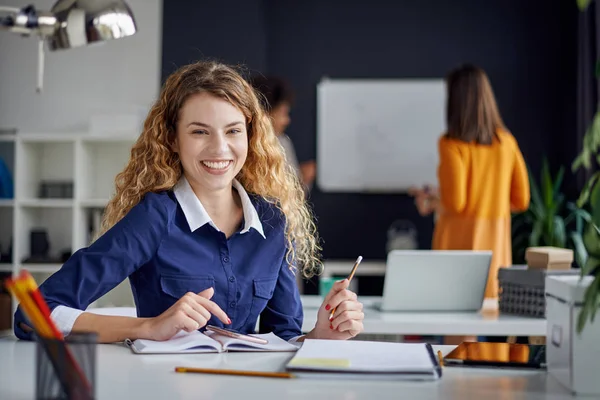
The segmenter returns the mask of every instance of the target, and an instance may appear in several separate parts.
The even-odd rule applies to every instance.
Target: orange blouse
[[[501,131],[490,146],[464,142],[443,136],[438,142],[440,162],[438,168],[439,192],[441,205],[434,232],[432,249],[447,250],[493,250],[492,261],[485,293],[485,297],[496,298],[498,294],[497,274],[500,267],[510,266],[512,262],[511,229],[511,211],[524,211],[529,207],[530,193],[528,174],[522,154],[514,137],[506,131]]]

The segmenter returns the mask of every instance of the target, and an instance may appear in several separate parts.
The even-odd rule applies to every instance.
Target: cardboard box
[[[548,275],[546,281],[547,353],[547,369],[549,374],[574,394],[600,396],[600,381],[599,377],[600,365],[600,314],[597,314],[593,324],[588,321],[581,334],[576,333],[577,322],[586,288],[591,284],[593,277],[586,276],[582,281],[579,276],[564,276]]]
[[[527,248],[525,257],[527,264],[530,268],[539,268],[553,270],[560,270],[571,269],[574,258],[573,250],[547,246],[543,246],[541,247],[531,247]]]

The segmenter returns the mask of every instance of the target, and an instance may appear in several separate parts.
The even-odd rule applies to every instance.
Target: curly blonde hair
[[[237,177],[239,181],[247,191],[261,197],[281,210],[286,221],[285,234],[287,247],[286,260],[292,269],[300,268],[304,276],[308,278],[321,273],[320,246],[312,213],[307,204],[301,182],[285,158],[284,151],[274,132],[269,118],[258,99],[259,95],[237,70],[232,67],[214,61],[205,61],[183,66],[167,78],[157,100],[151,108],[144,124],[143,131],[131,150],[130,159],[124,170],[117,175],[115,181],[115,195],[107,205],[99,235],[103,234],[128,213],[147,193],[171,190],[182,176],[182,167],[178,154],[172,150],[180,110],[189,96],[203,92],[224,99],[236,107],[246,116],[249,143],[247,159]]]

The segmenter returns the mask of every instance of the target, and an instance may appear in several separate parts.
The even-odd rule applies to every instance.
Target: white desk
[[[544,371],[473,369],[450,367],[444,368],[442,380],[434,382],[410,382],[302,379],[287,380],[283,379],[255,378],[218,375],[184,374],[174,373],[174,366],[186,366],[231,369],[247,369],[269,371],[281,371],[294,353],[239,353],[184,355],[135,355],[122,345],[99,345],[97,351],[96,395],[98,400],[139,399],[208,399],[231,400],[270,399],[334,400],[383,399],[540,399],[566,400],[574,398]],[[35,343],[0,338],[0,399],[21,400],[33,400],[35,391]],[[446,355],[452,346],[439,346]]]
[[[331,261],[323,261],[324,270],[323,273],[320,277],[342,276],[344,277],[348,275],[355,261],[356,260],[335,260]],[[386,267],[386,261],[362,261],[354,276],[381,276],[385,275]]]
[[[439,335],[507,336],[546,336],[546,319],[499,314],[495,302],[485,302],[481,312],[475,313],[462,312],[458,313],[382,312],[373,308],[373,302],[381,302],[381,297],[362,296],[358,299],[363,303],[365,316],[364,323],[364,333],[370,334]],[[312,295],[303,295],[302,299],[304,311],[304,318],[303,331],[309,331],[315,325],[317,309],[321,304],[322,300],[320,296]]]
[[[373,303],[381,301],[381,297],[364,296],[359,299],[363,303],[365,316],[364,325],[364,334],[389,335],[434,335],[513,336],[546,336],[546,319],[532,318],[498,314],[497,303],[486,302],[481,312],[475,313],[438,313],[404,312],[399,313],[381,312],[373,308]],[[304,312],[303,332],[308,332],[315,326],[318,307],[320,307],[322,300],[320,296],[312,295],[303,295],[302,299]],[[88,310],[98,313],[131,316],[136,316],[135,308],[122,307],[120,308],[101,308]]]

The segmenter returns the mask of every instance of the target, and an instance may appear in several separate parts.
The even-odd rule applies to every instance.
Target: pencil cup
[[[340,278],[330,277],[319,277],[319,295],[323,298],[328,294],[334,284]]]
[[[319,293],[320,297],[324,298],[330,291],[335,282],[345,279],[345,277],[319,277]],[[359,278],[355,277],[350,283],[348,290],[352,291],[357,293],[357,287],[358,279]]]
[[[78,332],[72,332],[64,341],[36,336],[36,400],[73,400],[78,399],[90,400],[95,399],[95,382],[97,337],[96,333]]]

